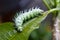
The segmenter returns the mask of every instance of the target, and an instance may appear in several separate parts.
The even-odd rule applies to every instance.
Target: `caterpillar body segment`
[[[18,13],[16,17],[13,17],[16,19],[14,19],[17,31],[21,31],[19,32],[23,31],[24,27],[23,26],[24,23],[28,21],[26,20],[30,20],[32,18],[36,17],[38,15],[42,15],[42,14],[44,11],[38,8],[31,8],[31,10],[30,8],[28,12],[26,11],[27,12],[24,11],[23,13],[23,11],[19,13]]]

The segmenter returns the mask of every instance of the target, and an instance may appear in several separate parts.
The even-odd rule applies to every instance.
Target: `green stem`
[[[60,8],[55,8],[53,9],[52,9],[43,13],[43,14],[46,13],[48,14],[55,11],[60,11]]]

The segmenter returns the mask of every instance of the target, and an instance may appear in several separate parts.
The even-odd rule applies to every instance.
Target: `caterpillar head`
[[[38,15],[42,15],[42,11],[43,13],[44,11],[38,8],[32,8],[30,9],[28,10],[30,11],[23,11],[25,12],[22,11],[16,14],[15,18],[14,16],[14,20],[16,27],[14,27],[18,30],[16,31],[21,31],[19,32],[23,31],[24,28],[23,25],[25,22],[26,20],[26,23],[28,19],[28,21],[32,19],[30,18],[33,18],[37,16]]]

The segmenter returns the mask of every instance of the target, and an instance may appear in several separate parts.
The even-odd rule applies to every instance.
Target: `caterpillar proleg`
[[[37,15],[41,15],[44,11],[38,8],[32,8],[27,12],[24,11],[24,13],[22,12],[17,13],[17,15],[18,16],[14,17],[14,21],[16,26],[17,31],[21,31],[19,32],[23,31],[24,26],[23,28],[22,24],[23,26],[24,21],[30,20],[32,18],[36,17]]]

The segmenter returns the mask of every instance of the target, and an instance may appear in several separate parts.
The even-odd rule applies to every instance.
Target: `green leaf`
[[[49,13],[55,11],[59,9],[53,9],[48,11],[47,11],[42,14],[44,15],[41,15],[27,22],[23,25],[25,27],[21,33],[16,31],[14,28],[14,23],[9,22],[1,24],[0,25],[0,40],[28,40],[29,36],[33,30],[38,29],[40,25],[40,24],[46,17]]]
[[[0,24],[0,40],[9,40],[10,36],[11,38],[15,32],[14,31],[13,23],[9,22],[5,23]]]
[[[43,19],[44,21],[44,19],[47,15],[48,14],[43,14],[45,15],[42,15],[33,19],[29,21],[25,24],[23,25],[25,26],[24,30],[20,33],[16,32],[13,27],[13,23],[5,23],[0,25],[0,40],[28,40],[30,33],[35,29],[39,28],[39,24]]]
[[[42,0],[43,2],[49,10],[56,7],[56,5],[55,0]]]

